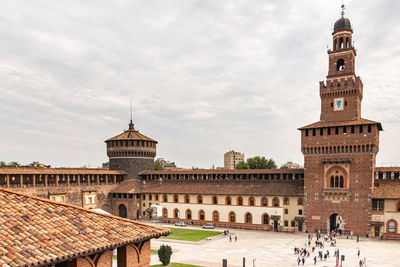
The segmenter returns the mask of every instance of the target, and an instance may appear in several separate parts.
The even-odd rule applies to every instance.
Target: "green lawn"
[[[171,234],[165,237],[161,237],[161,238],[170,239],[180,240],[191,241],[198,241],[203,240],[209,237],[219,235],[223,232],[214,231],[194,230],[194,229],[174,228],[167,228],[171,230]]]
[[[171,263],[167,266],[170,267],[201,267],[203,266],[193,265],[188,264],[176,263]],[[165,266],[160,264],[158,265],[151,265],[151,267],[161,267]]]
[[[158,250],[155,250],[151,249],[151,255],[156,254],[158,254]]]

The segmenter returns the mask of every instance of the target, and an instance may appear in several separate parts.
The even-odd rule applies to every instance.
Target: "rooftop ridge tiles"
[[[164,234],[159,235],[165,235],[171,231],[164,228],[135,221],[125,218],[123,218],[110,214],[101,213],[96,211],[91,210],[75,206],[68,204],[58,202],[34,196],[29,195],[22,193],[3,188],[0,188],[0,191],[2,191],[9,194],[13,194],[17,195],[31,199],[34,199],[40,201],[49,203],[55,205],[62,206],[75,209],[86,212],[91,213],[98,215],[123,221],[143,226],[154,228],[165,232],[165,234]]]

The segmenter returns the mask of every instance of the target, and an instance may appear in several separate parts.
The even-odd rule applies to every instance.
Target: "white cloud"
[[[129,117],[129,97],[134,98],[134,125],[143,133],[159,141],[158,155],[174,161],[183,167],[223,165],[223,152],[233,149],[243,152],[248,156],[261,155],[274,158],[280,163],[290,160],[301,162],[299,127],[319,119],[320,106],[318,81],[326,79],[328,61],[326,46],[331,44],[331,30],[340,13],[339,3],[332,1],[143,1],[38,1],[32,2],[10,0],[1,4],[0,31],[2,38],[0,45],[0,118],[2,125],[0,136],[0,160],[27,162],[38,160],[57,166],[99,165],[107,160],[103,141],[127,128]],[[346,14],[353,24],[355,45],[358,50],[356,71],[364,83],[363,116],[383,122],[384,131],[377,163],[398,162],[397,153],[400,111],[395,100],[400,97],[400,44],[400,18],[397,13],[400,3],[394,0],[376,1],[354,0],[348,4]]]

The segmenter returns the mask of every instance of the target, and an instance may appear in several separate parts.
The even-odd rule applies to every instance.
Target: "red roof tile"
[[[375,186],[373,190],[373,198],[377,198],[396,199],[400,199],[400,180],[376,180],[375,182]]]
[[[124,172],[119,170],[115,170],[91,168],[0,168],[0,174],[95,174],[99,174],[122,175],[127,174]]]
[[[377,124],[379,129],[379,130],[383,130],[381,123],[379,122],[374,121],[365,119],[360,119],[356,120],[349,121],[329,122],[317,122],[297,129],[299,130],[317,128],[329,127],[342,126],[360,125]]]
[[[140,133],[136,130],[129,129],[118,135],[108,139],[104,142],[107,142],[117,140],[142,140],[156,142],[157,144],[157,141],[146,136]]]
[[[303,182],[299,180],[281,181],[273,180],[275,181],[231,181],[223,180],[225,181],[211,180],[207,181],[197,180],[170,180],[159,182],[161,181],[144,181],[140,189],[136,180],[129,180],[122,183],[119,187],[115,188],[112,192],[117,193],[154,193],[187,194],[209,194],[252,195],[280,195],[284,196],[299,195],[303,195]]]
[[[88,253],[93,253],[129,243],[134,243],[168,234],[169,230],[109,215],[103,214],[80,208],[18,193],[0,188],[0,266],[31,266],[47,264],[72,258]]]

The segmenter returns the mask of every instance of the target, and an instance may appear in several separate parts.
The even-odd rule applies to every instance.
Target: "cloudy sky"
[[[327,45],[331,45],[331,33],[334,23],[340,16],[340,0],[279,0],[226,1],[204,0],[200,1],[182,0],[105,1],[99,0],[32,1],[4,0],[0,6],[0,160],[26,163],[38,161],[56,166],[85,166],[96,167],[107,161],[104,140],[118,134],[129,126],[129,97],[133,99],[135,129],[159,142],[157,155],[176,162],[179,167],[200,167],[223,166],[223,153],[232,149],[245,153],[246,157],[260,155],[275,159],[279,165],[289,160],[303,164],[303,157],[300,151],[300,134],[297,128],[319,120],[320,110],[319,81],[326,78],[328,64]],[[383,122],[378,165],[400,165],[400,15],[400,0],[353,0],[346,2],[346,16],[351,19],[358,56],[356,60],[356,71],[364,82],[363,117]]]

